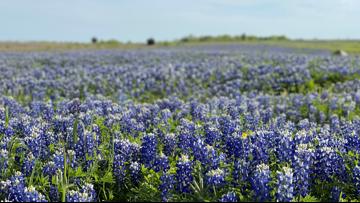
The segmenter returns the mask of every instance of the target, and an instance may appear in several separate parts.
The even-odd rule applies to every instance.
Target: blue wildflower
[[[169,194],[174,188],[176,183],[174,175],[164,173],[160,178],[161,184],[159,185],[159,189],[161,192],[161,200],[164,202],[169,202],[167,201],[171,198],[171,194]]]
[[[222,169],[218,168],[219,169],[212,170],[207,173],[206,174],[206,181],[210,186],[219,187],[223,186],[225,183],[225,173]]]
[[[294,195],[294,190],[293,175],[293,171],[291,168],[287,167],[283,167],[282,170],[277,172],[277,185],[276,200],[282,202],[289,202],[293,199]]]
[[[270,176],[270,170],[268,165],[264,164],[260,164],[259,166],[258,164],[252,178],[251,179],[251,185],[254,192],[254,199],[258,201],[266,201],[270,200],[270,188],[269,184],[271,179]]]
[[[147,167],[152,167],[156,158],[157,144],[157,139],[155,135],[150,133],[151,134],[148,134],[144,135],[143,140],[142,138],[141,153],[142,163]]]
[[[176,165],[177,169],[176,173],[177,185],[177,190],[182,193],[190,193],[190,184],[191,184],[193,180],[192,171],[192,163],[188,158],[186,155],[182,155],[180,159],[177,163]]]
[[[219,199],[219,202],[238,202],[239,200],[239,199],[236,194],[235,192],[229,192],[225,194],[220,198],[222,199]]]

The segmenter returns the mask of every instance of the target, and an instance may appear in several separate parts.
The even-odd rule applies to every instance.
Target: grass
[[[271,45],[283,46],[285,47],[298,48],[303,49],[301,48],[314,49],[320,49],[332,51],[332,52],[340,49],[353,54],[359,54],[360,52],[360,40],[310,40],[306,41],[302,40],[293,40],[289,41],[277,41],[261,42],[263,43]]]
[[[303,49],[322,50],[326,50],[332,52],[339,50],[343,50],[350,54],[360,54],[360,40],[271,40],[265,41],[255,40],[253,41],[216,41],[202,42],[198,41],[194,42],[165,42],[160,44],[163,46],[192,46],[196,45],[217,44],[228,44],[261,45],[266,45],[280,47],[284,47],[297,49],[301,50]]]
[[[268,45],[272,46],[293,48],[301,50],[302,49],[327,50],[331,52],[341,49],[351,54],[360,54],[360,40],[287,40],[289,39],[281,40],[261,40],[257,39],[251,40],[240,40],[236,39],[224,40],[213,38],[207,40],[195,40],[184,42],[180,40],[159,42],[153,46],[147,46],[143,43],[122,43],[114,41],[107,41],[99,42],[95,44],[87,43],[65,42],[0,42],[0,51],[57,51],[90,49],[132,49],[145,48],[168,47],[188,46],[212,44],[235,44],[258,45]]]
[[[78,50],[89,50],[93,49],[97,50],[106,49],[133,49],[146,47],[146,44],[136,43],[124,43],[104,42],[100,42],[95,44],[89,43],[66,42],[49,42],[46,41],[42,42],[0,42],[0,52],[9,52],[18,51],[22,52],[33,51],[55,51]]]

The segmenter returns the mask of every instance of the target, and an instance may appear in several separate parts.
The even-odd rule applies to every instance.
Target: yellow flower
[[[242,138],[245,139],[250,135],[252,135],[253,132],[249,130],[250,131],[243,132],[242,134]]]
[[[242,134],[242,138],[245,139],[247,138],[248,134],[247,132],[243,132]]]

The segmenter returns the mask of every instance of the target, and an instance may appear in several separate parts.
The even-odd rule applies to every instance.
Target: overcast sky
[[[10,40],[15,41],[74,41],[87,42],[93,36],[103,39],[116,39],[122,41],[133,41],[140,42],[149,37],[153,37],[158,40],[173,40],[191,34],[198,35],[217,35],[222,34],[239,35],[244,33],[262,36],[284,34],[291,38],[302,38],[309,39],[313,38],[330,39],[340,38],[345,39],[360,39],[360,0],[176,0],[63,0],[59,1],[41,0],[0,0],[0,41]]]

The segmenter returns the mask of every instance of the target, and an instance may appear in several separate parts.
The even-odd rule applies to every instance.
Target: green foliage
[[[144,179],[144,181],[142,181],[138,187],[131,188],[130,197],[129,195],[130,201],[151,202],[157,202],[161,201],[160,195],[160,191],[158,189],[161,182],[160,179],[160,174],[155,172],[154,170],[145,168],[146,167],[142,166],[141,171],[143,175]]]
[[[355,110],[350,112],[348,116],[349,121],[350,120],[354,120],[355,118],[360,116],[360,108],[358,107],[356,107]]]
[[[306,195],[308,196],[302,197],[300,198],[299,202],[319,202],[321,201],[317,199],[317,198],[310,195]]]
[[[208,191],[208,187],[205,186],[201,169],[201,165],[198,161],[197,164],[194,168],[194,179],[192,185],[191,183],[191,187],[194,193],[193,196],[194,200],[198,202],[201,201],[206,202],[210,201],[210,199]],[[216,192],[215,187],[213,191]]]

